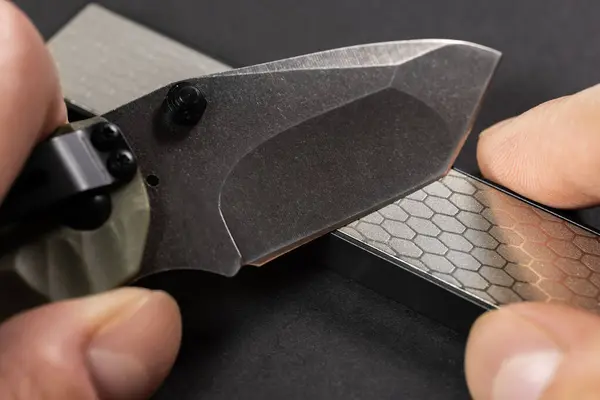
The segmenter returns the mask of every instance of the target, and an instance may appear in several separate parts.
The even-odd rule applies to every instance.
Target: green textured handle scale
[[[129,183],[111,192],[112,210],[109,219],[96,230],[77,230],[61,225],[55,226],[31,240],[7,252],[3,252],[0,258],[0,318],[5,318],[15,313],[44,303],[102,292],[123,285],[136,276],[140,269],[150,222],[150,207],[145,184],[138,172]],[[26,230],[36,224],[36,220],[25,222],[19,229]],[[4,231],[4,241],[11,240],[11,231]],[[9,230],[13,225],[2,228]],[[65,152],[68,158],[71,154]]]

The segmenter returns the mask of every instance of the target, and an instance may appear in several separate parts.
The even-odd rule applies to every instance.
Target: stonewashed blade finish
[[[431,183],[447,173],[470,131],[482,100],[500,59],[497,51],[466,42],[445,40],[415,40],[357,46],[318,53],[210,75],[188,80],[204,93],[208,106],[200,123],[182,137],[157,123],[155,118],[170,87],[162,88],[104,115],[126,133],[144,174],[158,177],[160,185],[149,190],[152,218],[142,275],[168,269],[201,269],[232,277],[243,265],[259,265],[321,235],[341,227]]]

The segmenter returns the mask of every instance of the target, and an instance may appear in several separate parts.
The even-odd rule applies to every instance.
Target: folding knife
[[[11,278],[13,293],[28,290],[47,302],[104,291],[154,273],[175,269],[197,269],[232,277],[244,266],[260,266],[286,252],[360,218],[434,182],[447,173],[470,132],[501,56],[498,51],[471,43],[449,40],[412,40],[347,47],[204,76],[168,85],[96,118],[63,126],[35,149],[0,208],[0,269]]]

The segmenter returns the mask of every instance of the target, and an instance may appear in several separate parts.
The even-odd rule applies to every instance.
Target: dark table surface
[[[214,398],[308,398],[321,399],[386,398],[468,398],[462,371],[464,337],[401,306],[311,263],[297,264],[293,254],[260,271],[247,271],[230,282],[212,276],[171,274],[156,277],[145,284],[169,290],[178,298],[184,313],[184,342],[178,363],[157,398],[197,399]],[[455,166],[476,175],[475,149],[477,132],[494,122],[524,111],[544,101],[592,86],[600,80],[600,33],[596,21],[600,6],[598,1],[531,0],[527,1],[433,0],[306,0],[301,2],[281,0],[242,1],[236,0],[172,0],[168,6],[161,0],[99,0],[102,5],[236,67],[335,47],[368,42],[416,38],[447,38],[474,41],[503,51],[504,58],[474,131]],[[84,0],[16,0],[47,39],[88,2]],[[600,227],[597,209],[578,212],[576,217],[590,226]]]

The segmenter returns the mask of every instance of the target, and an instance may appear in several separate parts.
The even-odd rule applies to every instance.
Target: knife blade
[[[600,236],[597,231],[563,215],[459,169],[455,163],[450,173],[432,184],[322,237],[292,256],[290,260],[314,261],[449,326],[467,332],[475,317],[486,309],[521,301],[558,302],[598,312],[597,292],[599,263],[597,244]],[[86,7],[49,41],[50,50],[57,60],[63,88],[75,121],[92,116],[77,111],[74,103],[95,115],[105,113],[170,82],[232,69],[207,54],[185,46],[100,6],[93,4]],[[539,247],[540,237],[548,239],[545,248]],[[137,72],[123,75],[122,70]],[[167,48],[170,57],[162,57]],[[489,221],[488,225],[473,213]],[[512,213],[507,222],[506,211]],[[162,277],[154,277],[154,281],[160,282]]]
[[[105,290],[133,279],[169,269],[197,269],[233,277],[244,265],[260,265],[298,246],[361,217],[423,187],[447,173],[471,129],[488,86],[500,60],[500,52],[476,44],[449,40],[414,40],[347,47],[210,75],[169,85],[105,114],[93,123],[109,122],[120,128],[140,167],[132,182],[112,193],[113,207],[109,220],[97,230],[79,230],[64,226],[0,259],[4,270],[13,270],[45,297],[56,299]]]
[[[319,53],[208,76],[190,82],[205,95],[208,106],[200,123],[182,137],[174,131],[158,128],[149,116],[162,105],[168,89],[164,88],[104,116],[123,129],[135,150],[145,174],[159,177],[161,186],[149,191],[155,221],[163,227],[158,236],[150,231],[148,260],[145,264],[145,273],[167,268],[198,268],[229,276],[234,275],[242,265],[260,264],[304,242],[343,225],[430,183],[447,172],[465,140],[499,58],[495,51],[471,44],[449,41],[422,40],[358,46]]]

